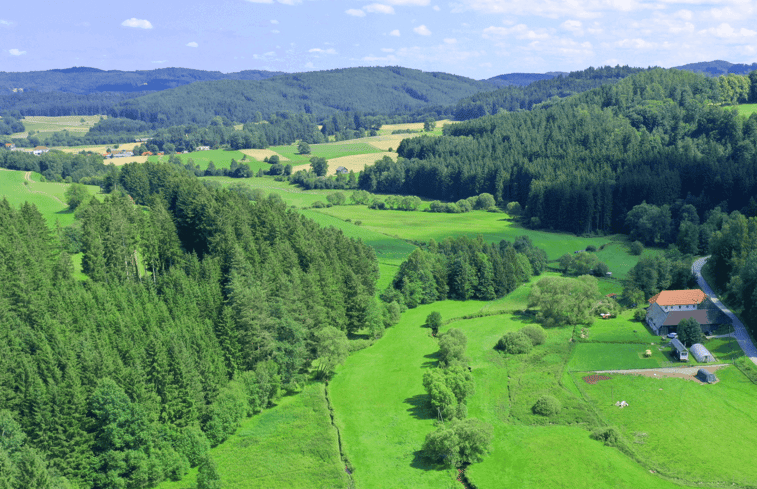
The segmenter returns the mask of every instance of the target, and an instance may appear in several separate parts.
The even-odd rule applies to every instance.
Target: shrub
[[[599,428],[593,431],[590,436],[592,439],[603,442],[607,446],[611,446],[616,447],[620,445],[621,441],[621,437],[619,432],[616,428],[612,427],[605,427],[603,428]]]
[[[539,398],[534,405],[532,409],[533,413],[538,415],[550,417],[559,413],[562,407],[560,401],[554,397],[550,395],[544,395]]]
[[[326,204],[324,202],[320,201],[315,201],[312,205],[313,208],[325,208],[326,206]]]
[[[422,449],[426,457],[435,462],[440,462],[449,467],[458,467],[466,463],[472,463],[481,461],[484,455],[489,449],[493,434],[492,426],[475,419],[465,419],[467,420],[449,422],[427,435]]]
[[[629,245],[629,250],[632,255],[641,255],[644,249],[644,248],[643,244],[639,241],[635,241]]]
[[[466,362],[465,353],[467,345],[467,339],[464,333],[460,329],[452,328],[439,338],[439,347],[440,351],[439,360],[440,365],[447,366]],[[441,324],[441,314],[438,319]]]
[[[520,331],[518,332],[508,332],[498,341],[497,348],[509,354],[520,354],[529,353],[533,346],[530,338]]]
[[[637,321],[644,321],[646,317],[646,311],[643,309],[636,309],[633,314],[633,319]]]
[[[588,245],[585,249],[586,252],[596,252],[597,250],[597,248],[593,245]]]
[[[536,346],[540,345],[544,343],[546,339],[546,332],[541,326],[537,325],[528,325],[523,328],[519,331],[530,339],[532,345]]]
[[[602,277],[606,275],[609,271],[609,267],[603,262],[597,262],[594,266],[593,270],[593,274],[598,277]]]
[[[427,316],[424,326],[432,329],[434,334],[438,333],[439,328],[442,324],[442,316],[437,310]]]

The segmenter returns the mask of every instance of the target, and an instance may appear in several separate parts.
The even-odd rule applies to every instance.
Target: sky
[[[85,66],[109,70],[146,70],[165,67],[179,67],[226,72],[257,70],[300,72],[360,66],[401,66],[428,71],[439,71],[480,79],[513,72],[576,71],[591,66],[618,65],[671,67],[693,62],[721,59],[736,63],[757,62],[757,3],[753,0],[266,0],[138,0],[110,2],[83,0],[60,2],[29,0],[22,2],[6,2],[0,12],[0,71],[14,72]]]

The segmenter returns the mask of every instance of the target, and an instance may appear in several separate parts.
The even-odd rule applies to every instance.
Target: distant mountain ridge
[[[225,80],[261,80],[284,74],[285,73],[260,70],[248,70],[232,73],[224,73],[217,71],[207,71],[183,68],[163,68],[152,70],[130,71],[112,70],[106,71],[89,67],[73,67],[71,68],[29,72],[0,72],[0,91],[7,90],[9,94],[14,89],[22,88],[26,92],[30,91],[41,92],[61,92],[79,94],[90,94],[104,92],[144,92],[164,90],[200,81]]]
[[[710,77],[715,77],[728,74],[733,74],[744,75],[748,74],[752,71],[757,70],[757,63],[747,64],[737,64],[722,60],[714,60],[714,61],[691,63],[675,67],[676,69],[690,71],[703,74]]]

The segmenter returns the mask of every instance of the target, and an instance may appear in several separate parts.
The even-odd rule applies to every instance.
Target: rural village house
[[[698,289],[691,290],[673,290],[663,291],[649,299],[650,306],[647,310],[646,321],[655,334],[664,335],[677,331],[677,327],[681,320],[693,318],[700,324],[703,332],[708,333],[715,329],[722,324],[730,324],[730,320],[718,309],[713,306],[704,292]]]
[[[12,151],[16,149],[16,148],[15,144],[11,143],[5,143],[5,149],[10,150]]]
[[[336,174],[347,174],[348,172],[347,168],[343,166],[339,166],[336,170]]]
[[[44,146],[36,146],[32,152],[33,154],[38,156],[44,153],[45,153],[49,152],[49,148]]]

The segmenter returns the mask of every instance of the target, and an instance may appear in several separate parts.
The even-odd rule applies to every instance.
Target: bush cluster
[[[535,414],[547,417],[553,416],[560,413],[562,407],[560,401],[553,396],[549,395],[543,395],[537,400],[532,409]]]
[[[546,334],[544,329],[538,325],[528,325],[518,331],[506,333],[497,343],[496,348],[510,354],[522,354],[529,353],[533,347],[543,344],[546,339]]]

